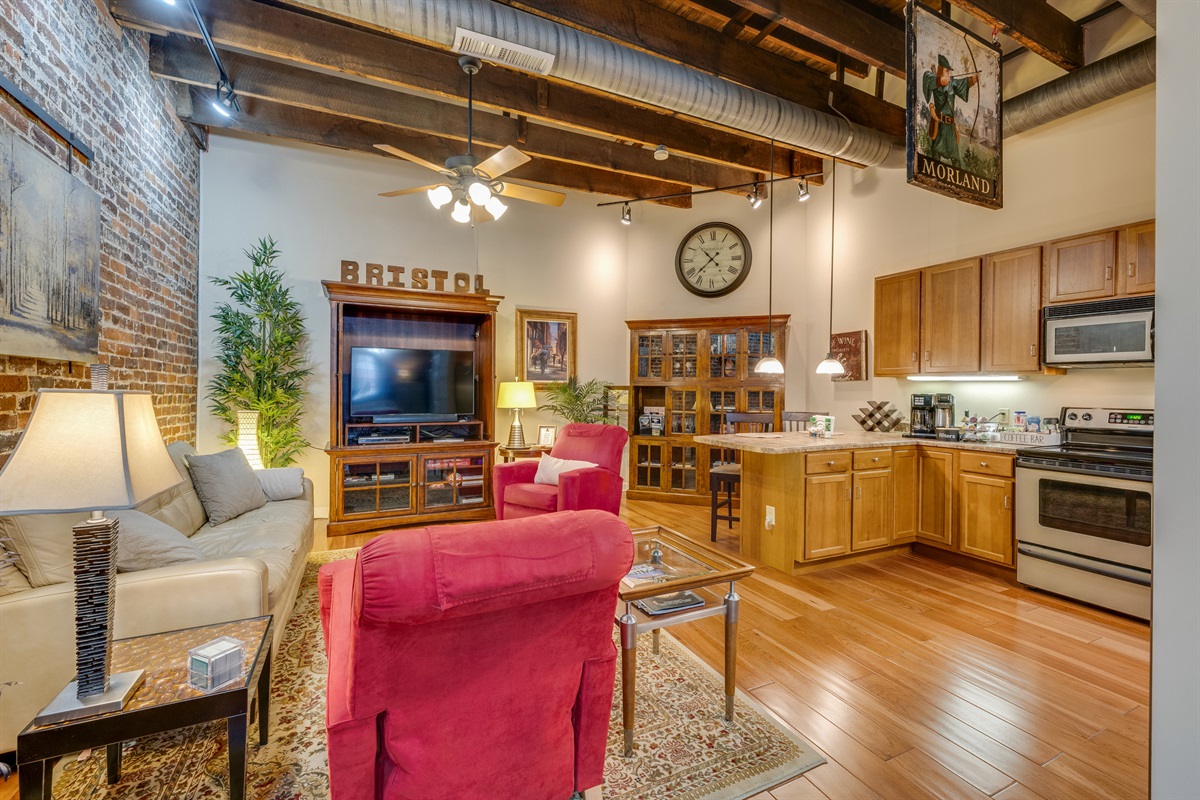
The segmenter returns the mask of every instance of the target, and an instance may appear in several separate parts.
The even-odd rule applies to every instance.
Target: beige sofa
[[[190,480],[183,456],[196,453],[193,447],[179,441],[167,447],[185,482],[136,508],[182,532],[209,560],[117,575],[115,638],[122,638],[268,614],[274,615],[274,644],[278,643],[295,600],[313,538],[313,488],[310,480],[303,479],[304,494],[297,499],[274,501],[215,527],[210,525]],[[0,752],[15,750],[17,733],[74,677],[74,623],[70,549],[71,526],[85,515],[74,514],[0,519],[0,537],[12,536],[12,522],[39,526],[38,569],[26,564],[0,570],[0,699]]]

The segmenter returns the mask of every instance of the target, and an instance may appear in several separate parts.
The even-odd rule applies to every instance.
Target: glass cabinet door
[[[775,409],[775,390],[767,389],[746,389],[746,412],[773,412]]]
[[[709,379],[734,379],[738,378],[737,359],[737,333],[731,332],[729,333],[713,333],[709,335],[709,348],[710,356]]]
[[[413,507],[412,489],[413,459],[400,459],[341,462],[342,478],[341,502],[343,515],[369,514],[381,511],[400,512],[411,511]]]
[[[699,341],[699,333],[675,333],[671,335],[670,369],[669,380],[689,379],[697,377],[698,373]]]
[[[711,434],[732,433],[732,429],[727,429],[725,418],[726,413],[736,411],[737,394],[736,390],[709,390],[709,425],[707,433]]]
[[[697,390],[690,389],[670,389],[669,394],[669,433],[675,435],[691,435],[696,433],[697,403]]]
[[[665,333],[639,333],[636,338],[636,354],[637,378],[658,379],[663,378],[663,366],[665,354]]]
[[[776,356],[776,334],[765,331],[752,330],[747,333],[747,360],[748,374],[752,374],[755,366],[763,358],[769,356]]]
[[[482,505],[485,499],[485,484],[484,475],[488,460],[484,454],[465,454],[453,456],[434,456],[422,457],[422,510],[459,506]]]
[[[663,489],[662,477],[664,460],[663,455],[666,444],[661,441],[653,441],[637,440],[634,444],[636,455],[635,471],[633,477],[635,487],[642,489]]]
[[[696,446],[690,445],[671,445],[670,473],[670,489],[678,491],[695,491],[697,487],[697,471]]]

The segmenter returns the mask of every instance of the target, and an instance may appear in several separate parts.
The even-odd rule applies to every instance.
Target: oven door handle
[[[1022,543],[1018,543],[1018,554],[1024,556],[1091,573],[1135,584],[1149,587],[1151,583],[1149,578],[1134,577],[1117,573],[1080,563],[1076,561],[1063,558],[1057,558],[1041,550],[1033,550]]]

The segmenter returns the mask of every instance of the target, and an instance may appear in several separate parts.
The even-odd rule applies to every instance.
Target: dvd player
[[[391,436],[362,436],[357,439],[358,444],[385,444],[408,443],[412,440],[409,435],[395,435]]]

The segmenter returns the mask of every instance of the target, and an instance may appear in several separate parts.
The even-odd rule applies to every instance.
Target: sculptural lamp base
[[[523,428],[520,419],[520,409],[514,409],[514,420],[510,428],[510,433],[507,445],[507,449],[526,449],[528,446],[525,440]]]
[[[144,679],[144,670],[137,670],[109,676],[109,687],[107,691],[80,699],[78,695],[78,681],[71,681],[32,721],[37,725],[45,725],[117,711],[121,710],[142,684]]]

